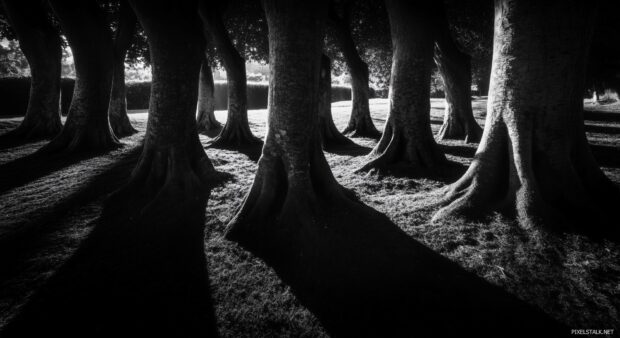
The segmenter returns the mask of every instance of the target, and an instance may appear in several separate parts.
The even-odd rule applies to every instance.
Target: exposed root
[[[110,124],[114,134],[118,138],[122,138],[133,135],[138,132],[132,125],[126,113],[122,113],[118,112],[118,114],[114,114],[110,113],[109,117],[110,121]]]
[[[38,151],[42,153],[47,153],[68,152],[66,153],[87,151],[98,152],[106,152],[121,147],[122,145],[111,131],[109,127],[103,127],[101,128],[96,125],[92,126],[70,126],[66,125],[59,135]]]
[[[217,121],[213,112],[214,111],[206,112],[202,112],[202,111],[198,113],[197,124],[198,132],[208,134],[212,131],[222,129],[222,124],[218,121]]]
[[[465,143],[479,143],[482,135],[482,128],[476,123],[463,123],[458,121],[453,118],[448,119],[450,120],[445,120],[440,129],[437,135],[437,140],[464,140]]]
[[[320,118],[319,121],[319,132],[321,137],[323,148],[327,149],[333,147],[354,145],[355,143],[351,140],[338,131],[332,119]]]
[[[226,149],[234,149],[245,148],[262,144],[262,140],[253,135],[248,126],[240,123],[227,123],[218,136],[209,142],[208,147]]]
[[[396,130],[388,123],[384,134],[373,150],[368,156],[370,160],[355,172],[392,173],[396,174],[421,175],[431,175],[439,167],[447,163],[446,159],[435,143],[424,143],[417,139],[413,139],[406,137],[403,130]]]
[[[365,137],[377,139],[377,138],[381,137],[381,132],[378,131],[373,122],[369,114],[365,114],[363,115],[352,111],[352,117],[348,125],[341,133],[350,137]],[[356,115],[360,115],[362,116],[353,117]]]
[[[28,140],[49,139],[58,135],[62,129],[62,125],[59,118],[58,121],[51,122],[53,121],[46,122],[38,119],[36,122],[30,121],[24,121],[16,128],[0,136],[1,139],[6,140],[15,140],[19,139]]]

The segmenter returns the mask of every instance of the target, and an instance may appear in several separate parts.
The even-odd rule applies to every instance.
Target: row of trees
[[[66,37],[74,53],[85,54],[84,48],[94,55],[76,56],[76,68],[83,68],[76,87],[76,94],[85,89],[84,78],[95,76],[95,63],[77,66],[96,54],[96,59],[106,58],[104,68],[111,67],[112,80],[108,112],[112,134],[107,131],[103,122],[88,127],[95,131],[97,141],[83,141],[90,144],[82,148],[80,137],[73,142],[70,150],[93,147],[105,150],[116,145],[115,137],[121,138],[136,133],[127,119],[124,83],[124,60],[132,62],[150,62],[149,48],[143,31],[136,23],[135,16],[126,1],[101,2],[89,5],[90,29],[74,32],[71,21],[79,18],[65,17],[53,2],[34,0],[16,4],[6,0],[3,13],[10,25],[0,24],[0,31],[4,37],[19,39],[32,71],[32,105],[27,110],[23,124],[7,137],[46,138],[57,136],[61,128],[56,101],[58,94],[58,54],[63,42],[59,34]],[[208,132],[221,127],[213,115],[213,81],[211,68],[219,64],[226,69],[228,76],[228,119],[218,137],[211,142],[212,146],[239,148],[262,142],[251,134],[247,120],[245,60],[268,62],[268,48],[266,20],[258,2],[238,0],[231,2],[217,2],[200,11],[204,36],[208,42],[201,70],[197,118],[199,132]],[[329,7],[326,36],[325,54],[334,59],[332,70],[346,68],[352,77],[352,108],[350,120],[343,133],[353,137],[361,136],[378,138],[381,134],[374,125],[369,110],[369,60],[376,74],[388,80],[391,55],[387,17],[382,1],[357,2],[353,1],[333,1]],[[460,52],[458,44],[452,37],[447,18],[443,23],[445,33],[443,38],[437,40],[436,59],[447,89],[448,110],[439,138],[452,138],[475,142],[479,140],[480,129],[473,118],[469,101],[471,80],[468,54]],[[94,29],[99,29],[98,46],[87,47],[85,42],[80,42],[79,34],[96,36]],[[84,108],[78,108],[80,96],[76,96],[75,113],[68,118],[69,127]],[[325,146],[333,145],[332,140],[345,140],[337,132],[337,136],[325,139]],[[467,26],[463,29],[470,33],[481,29]],[[60,146],[73,136],[65,136],[65,141],[56,141]],[[472,44],[481,44],[484,38]]]
[[[225,24],[225,6],[204,1],[169,5],[138,0],[109,5],[117,15],[113,27],[96,1],[49,1],[53,16],[43,0],[5,1],[3,6],[30,65],[32,74],[30,102],[25,118],[14,134],[32,136],[57,136],[40,151],[108,150],[120,146],[117,138],[134,133],[127,117],[124,93],[124,61],[134,36],[146,39],[153,75],[148,123],[143,154],[129,185],[131,191],[156,191],[172,185],[176,190],[197,182],[208,183],[215,172],[199,142],[198,131],[212,129],[218,124],[213,115],[213,81],[210,69],[215,62],[221,62],[228,74],[228,120],[212,146],[241,147],[262,142],[250,132],[247,116],[245,58],[260,60],[267,50],[271,72],[269,94],[269,128],[254,185],[230,229],[232,237],[242,240],[247,224],[266,224],[278,212],[278,223],[311,211],[316,200],[353,199],[333,178],[320,147],[351,142],[334,127],[327,98],[330,48],[324,44],[326,32],[330,33],[353,79],[351,120],[344,132],[356,136],[380,136],[369,115],[369,70],[352,35],[350,2],[335,1],[301,5],[278,1],[264,1],[262,11],[257,1],[244,2],[229,28]],[[444,4],[390,0],[374,4],[385,11],[391,39],[390,112],[382,135],[361,171],[388,170],[399,167],[424,176],[446,165],[446,158],[434,139],[430,125],[430,78],[433,59],[441,72],[446,90],[446,117],[439,136],[481,143],[469,170],[460,180],[446,188],[443,206],[434,219],[456,216],[479,216],[495,210],[512,212],[525,225],[544,223],[562,224],[569,220],[578,225],[592,214],[609,223],[608,207],[618,199],[618,192],[595,163],[583,130],[582,101],[586,65],[596,9],[580,0],[543,2],[496,0],[491,86],[484,134],[474,120],[471,107],[471,60],[453,36]],[[61,42],[54,19],[58,22],[74,54],[77,77],[73,99],[65,125],[61,127],[58,106]],[[142,31],[136,32],[136,15]],[[370,45],[381,38],[364,40]],[[232,38],[230,31],[242,32]]]

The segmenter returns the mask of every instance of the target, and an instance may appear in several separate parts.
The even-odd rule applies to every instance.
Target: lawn
[[[432,225],[430,219],[436,209],[433,203],[437,197],[434,191],[453,180],[465,170],[477,147],[457,141],[439,142],[453,164],[450,170],[434,178],[396,177],[353,173],[365,162],[364,154],[372,148],[376,140],[359,138],[354,141],[360,146],[356,151],[325,153],[336,179],[344,186],[355,191],[362,201],[385,214],[409,235],[470,271],[543,310],[571,328],[620,328],[620,245],[606,241],[594,241],[581,235],[551,233],[540,229],[524,230],[511,221],[496,215],[481,223],[458,222]],[[140,133],[122,140],[125,147],[106,154],[57,159],[43,163],[22,158],[42,146],[45,142],[28,143],[0,150],[0,306],[0,327],[8,322],[36,289],[42,285],[74,252],[88,235],[99,215],[105,196],[117,188],[127,179],[139,153],[137,148],[144,134],[147,116],[146,111],[131,111],[130,119]],[[316,318],[297,301],[292,293],[268,266],[236,245],[221,238],[228,220],[233,216],[251,185],[258,164],[245,154],[227,150],[207,149],[207,153],[217,170],[232,174],[232,178],[212,190],[206,210],[205,246],[220,334],[227,337],[260,336],[324,336],[325,332]],[[586,131],[596,157],[606,173],[616,184],[620,184],[620,104],[598,105],[586,102]],[[253,110],[248,113],[252,131],[263,138],[266,131],[266,110]],[[377,127],[383,127],[388,109],[387,99],[372,99],[370,108]],[[334,120],[339,129],[345,128],[350,110],[350,102],[345,101],[332,104]],[[432,129],[436,132],[441,124],[444,100],[432,99]],[[477,98],[473,104],[477,120],[483,125],[486,106],[485,98]],[[0,119],[0,134],[19,124],[18,118]],[[226,111],[216,111],[217,119],[223,123],[226,118]],[[209,137],[201,136],[201,141],[206,145]]]

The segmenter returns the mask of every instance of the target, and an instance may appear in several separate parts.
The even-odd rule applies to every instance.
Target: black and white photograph
[[[379,337],[620,337],[620,0],[0,0],[0,337]]]

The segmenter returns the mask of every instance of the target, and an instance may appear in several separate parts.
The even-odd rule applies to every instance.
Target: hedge
[[[0,78],[0,100],[3,104],[0,112],[0,116],[19,116],[24,115],[27,107],[30,82],[30,78],[24,77],[22,78]],[[150,94],[150,82],[127,82],[127,99],[128,109],[148,109]],[[268,95],[268,83],[255,83],[249,82],[247,86],[248,100],[248,109],[263,109],[267,107]],[[64,116],[67,113],[73,92],[74,83],[74,79],[68,78],[63,78],[61,82],[61,109]],[[216,81],[215,86],[215,102],[217,110],[223,110],[227,109],[227,86],[226,81]],[[338,86],[334,85],[332,88],[332,102],[350,100],[351,96],[350,88],[345,86]]]

